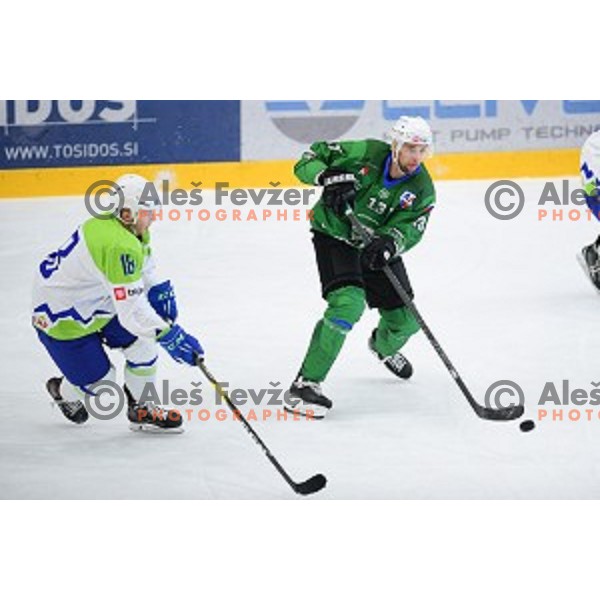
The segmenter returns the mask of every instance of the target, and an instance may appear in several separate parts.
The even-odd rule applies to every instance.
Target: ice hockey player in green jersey
[[[176,322],[178,314],[174,290],[170,281],[158,277],[150,242],[151,207],[145,207],[144,190],[149,182],[139,175],[125,175],[115,182],[121,192],[118,210],[89,219],[81,225],[61,247],[44,258],[36,270],[33,294],[33,323],[39,338],[63,376],[47,381],[47,389],[68,419],[76,423],[84,423],[89,417],[84,401],[94,401],[102,389],[116,385],[116,371],[104,348],[119,349],[125,357],[124,392],[128,402],[127,412],[131,429],[138,431],[181,432],[182,419],[180,413],[167,407],[163,410],[145,401],[147,385],[155,383],[159,344],[178,362],[194,365],[203,352],[198,340],[184,331]]]
[[[421,240],[435,202],[435,190],[430,176],[423,162],[432,153],[432,132],[427,122],[419,117],[402,116],[391,130],[391,144],[377,140],[328,142],[320,141],[313,144],[295,166],[295,174],[302,183],[323,187],[323,192],[313,211],[312,232],[323,297],[327,304],[324,314],[316,325],[298,375],[290,388],[288,410],[322,419],[333,404],[320,388],[332,367],[348,334],[359,320],[367,306],[378,309],[381,320],[368,341],[369,350],[397,377],[407,380],[413,373],[412,365],[400,351],[419,327],[412,313],[405,307],[381,269],[388,263],[411,298],[413,294],[402,256]],[[348,206],[372,235],[372,241],[365,246],[344,214]]]

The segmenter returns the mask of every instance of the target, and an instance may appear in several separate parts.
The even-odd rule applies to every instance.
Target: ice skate
[[[385,357],[378,352],[375,347],[376,328],[372,333],[368,343],[369,348],[374,355],[385,365],[388,370],[401,379],[409,379],[413,373],[413,368],[411,364],[403,354],[399,352],[389,357]]]
[[[596,243],[595,243],[585,246],[577,256],[578,261],[585,273],[596,290],[596,291],[600,292],[600,257]]]
[[[286,411],[317,419],[323,419],[327,413],[332,407],[332,402],[323,393],[318,383],[309,381],[300,376],[291,385],[289,392],[289,401],[284,408]]]
[[[130,422],[130,430],[137,432],[162,433],[183,433],[183,421],[179,411],[160,406],[150,402],[141,403],[136,401],[132,396],[127,387],[124,387],[128,401],[128,408],[127,415]]]
[[[69,420],[77,424],[81,424],[87,421],[89,417],[89,415],[83,403],[79,401],[68,402],[63,399],[60,393],[60,386],[63,380],[63,377],[56,377],[49,379],[46,383],[46,388],[56,403],[60,408],[64,416]]]

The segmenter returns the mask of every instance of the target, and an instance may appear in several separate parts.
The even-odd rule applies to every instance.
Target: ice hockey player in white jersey
[[[127,412],[131,429],[145,431],[182,432],[182,419],[179,412],[167,408],[162,410],[143,402],[143,387],[155,381],[159,344],[177,361],[193,365],[203,353],[200,343],[176,323],[178,313],[175,295],[171,282],[158,279],[150,244],[151,210],[144,210],[142,198],[147,180],[137,175],[125,175],[116,182],[123,194],[119,213],[87,219],[59,249],[45,257],[36,270],[33,297],[33,324],[40,340],[63,375],[48,380],[46,387],[67,418],[76,423],[82,423],[89,419],[84,400],[94,398],[95,384],[101,381],[116,382],[116,371],[106,352],[106,347],[118,349],[125,355],[124,389],[128,402]]]
[[[582,147],[580,169],[587,205],[596,217],[600,221],[600,131],[596,131],[586,141]],[[595,242],[583,248],[578,257],[580,264],[596,289],[600,292],[600,234]]]

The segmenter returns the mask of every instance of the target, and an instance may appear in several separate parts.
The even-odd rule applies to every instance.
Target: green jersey
[[[398,179],[391,179],[389,175],[391,160],[391,145],[379,140],[331,142],[315,142],[295,166],[295,175],[306,184],[317,185],[320,174],[328,168],[337,168],[355,175],[357,193],[354,204],[354,211],[357,218],[373,233],[391,235],[395,241],[398,255],[405,252],[419,242],[423,235],[432,209],[435,204],[435,192],[433,182],[424,164],[413,173]],[[360,238],[356,235],[347,219],[339,217],[319,200],[313,210],[312,229],[349,243],[357,247],[361,246]]]

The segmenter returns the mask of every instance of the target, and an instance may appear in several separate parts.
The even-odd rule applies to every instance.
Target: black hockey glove
[[[356,180],[354,174],[337,169],[332,168],[324,171],[319,177],[318,183],[324,187],[322,197],[323,203],[339,217],[343,216],[348,206],[353,208],[356,194],[355,183]]]
[[[362,259],[365,265],[370,269],[374,270],[383,268],[396,253],[396,246],[394,240],[390,235],[383,235],[374,237],[368,245],[362,250]]]

